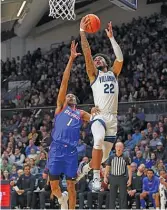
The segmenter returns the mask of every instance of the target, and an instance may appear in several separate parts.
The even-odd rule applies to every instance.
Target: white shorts
[[[105,125],[106,133],[105,137],[116,137],[117,131],[117,115],[115,114],[106,114],[104,115],[97,115],[93,116],[92,120],[91,120],[92,122],[98,120],[101,122],[102,122],[103,125]]]

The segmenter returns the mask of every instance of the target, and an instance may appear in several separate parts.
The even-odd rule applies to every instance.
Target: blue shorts
[[[66,177],[71,178],[76,178],[77,174],[78,166],[78,153],[76,148],[65,145],[63,144],[56,143],[52,144],[49,152],[48,163],[49,173],[50,175],[59,176],[63,173]]]

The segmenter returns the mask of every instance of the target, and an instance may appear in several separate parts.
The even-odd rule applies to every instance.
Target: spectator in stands
[[[22,154],[19,148],[15,148],[15,153],[10,156],[9,160],[11,164],[15,164],[18,168],[21,168],[23,165],[23,161],[24,163],[25,158],[24,154]]]
[[[43,173],[44,170],[46,165],[47,160],[47,156],[45,152],[41,152],[39,155],[39,160],[37,160],[37,165],[39,168],[39,172],[42,173]]]
[[[152,152],[150,154],[150,159],[147,159],[145,164],[146,168],[147,168],[151,169],[154,165],[155,166],[157,160],[156,155],[156,153]]]
[[[28,138],[28,140],[33,139],[35,142],[38,136],[38,134],[35,127],[32,127],[31,133],[29,133]]]
[[[124,142],[125,148],[126,150],[130,150],[129,151],[134,149],[136,141],[135,143],[135,139],[133,139],[131,134],[128,134],[127,137],[129,139]]]
[[[16,165],[13,165],[12,168],[10,175],[10,180],[16,180],[18,176],[17,172],[17,168]]]
[[[161,170],[165,170],[165,166],[162,160],[157,160],[156,163],[152,168],[152,169],[157,177],[158,175],[159,177],[159,171]]]
[[[9,181],[10,176],[9,171],[5,170],[3,172],[3,180]]]
[[[148,169],[147,173],[147,177],[144,178],[143,181],[142,193],[140,195],[140,199],[141,207],[144,209],[146,209],[146,205],[145,201],[148,200],[146,201],[151,201],[152,205],[153,203],[154,208],[158,207],[159,208],[159,206],[157,206],[155,202],[157,198],[156,197],[158,196],[159,184],[159,179],[154,175],[154,171],[152,169]]]
[[[138,168],[137,173],[133,173],[132,176],[132,185],[129,187],[128,192],[128,199],[129,203],[128,208],[131,209],[132,207],[132,199],[135,198],[136,204],[136,209],[140,209],[140,193],[142,193],[142,188],[143,178],[145,177],[144,174],[145,165],[144,164],[140,164]]]
[[[137,171],[137,164],[134,162],[131,163],[132,174],[135,174]]]
[[[32,158],[31,157],[29,161],[30,167],[30,173],[34,176],[38,174],[39,172],[38,168],[35,163],[35,160]]]
[[[142,136],[140,132],[139,128],[137,128],[136,127],[135,132],[132,136],[132,138],[135,143],[136,146],[141,140],[142,138]]]
[[[137,151],[136,156],[133,160],[133,163],[134,161],[137,165],[137,167],[141,164],[145,164],[145,160],[142,156],[142,152],[141,151]]]
[[[1,170],[3,171],[7,170],[5,171],[11,172],[12,167],[8,160],[8,158],[4,158],[3,157],[2,162]]]
[[[26,156],[27,158],[29,154],[30,155],[31,154],[31,150],[34,149],[36,153],[37,149],[38,150],[37,146],[34,145],[34,142],[31,138],[29,141],[29,145],[27,146],[25,150]]]
[[[156,154],[157,160],[162,160],[166,162],[167,162],[167,150],[164,149],[163,146],[162,142],[158,142],[156,146]]]
[[[154,131],[153,134],[153,138],[150,142],[150,147],[152,150],[156,150],[157,143],[161,142],[161,141],[158,137],[158,132]]]
[[[12,199],[15,203],[10,204],[14,207],[18,206],[20,203],[21,208],[26,207],[28,209],[30,209],[32,201],[32,195],[35,188],[35,178],[30,172],[30,166],[26,165],[24,167],[24,174],[20,176],[16,184],[17,188],[15,188],[15,190],[12,195],[13,198]],[[18,204],[17,202],[18,199]]]
[[[22,136],[18,133],[18,129],[14,129],[13,134],[13,138],[14,138],[16,143],[20,141],[21,137]]]

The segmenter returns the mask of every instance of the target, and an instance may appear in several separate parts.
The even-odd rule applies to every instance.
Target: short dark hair
[[[97,57],[99,56],[104,58],[107,64],[108,68],[111,68],[111,61],[108,55],[100,53],[98,53],[93,56],[93,60]]]
[[[147,172],[149,171],[153,172],[153,175],[154,173],[153,169],[148,169]]]
[[[29,164],[25,164],[23,167],[23,169],[24,171],[26,167],[29,167],[29,170],[31,168]]]

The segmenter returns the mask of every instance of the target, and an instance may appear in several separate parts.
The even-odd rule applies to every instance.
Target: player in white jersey
[[[93,181],[93,188],[96,189],[100,188],[100,169],[101,163],[106,161],[112,148],[116,138],[117,128],[117,120],[118,98],[118,94],[119,90],[118,85],[118,76],[121,71],[123,63],[123,55],[121,50],[119,46],[113,36],[112,26],[111,21],[108,25],[108,27],[106,30],[107,35],[111,42],[116,58],[112,67],[110,59],[106,55],[102,54],[97,54],[92,58],[90,47],[85,34],[84,29],[86,29],[89,20],[84,17],[81,21],[80,26],[81,44],[85,59],[86,65],[86,69],[90,82],[92,88],[95,106],[97,106],[100,110],[100,115],[96,115],[92,120],[92,124],[91,128],[94,139],[94,145],[92,153],[92,158],[91,162],[83,167],[81,172],[77,180],[79,181],[89,170],[93,169],[94,174]]]

